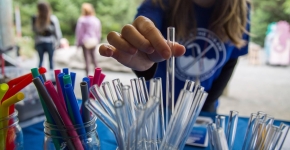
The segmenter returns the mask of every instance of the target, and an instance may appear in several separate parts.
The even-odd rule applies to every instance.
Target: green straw
[[[70,117],[70,118],[74,124],[76,123],[73,113],[70,103],[69,99],[68,98],[66,94],[65,97],[65,101],[67,108],[68,113]],[[72,81],[70,75],[64,75],[63,78],[63,84],[64,82],[63,86],[67,85],[68,84],[72,84]],[[63,92],[65,92],[64,90]]]
[[[47,122],[51,124],[54,124],[54,119],[53,121],[52,117],[47,108],[42,97],[38,91],[39,98],[41,102],[42,108],[43,106],[44,113],[46,117]],[[32,68],[31,71],[33,78],[37,78],[38,76],[42,81],[42,78],[39,73],[38,68]],[[54,144],[56,149],[59,150],[61,145],[61,142],[58,140],[54,138],[52,138]],[[57,135],[57,132],[56,131],[52,131],[52,135]]]

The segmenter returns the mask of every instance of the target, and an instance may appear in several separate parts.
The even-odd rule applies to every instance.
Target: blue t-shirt
[[[205,91],[210,91],[213,81],[219,76],[224,65],[228,60],[238,58],[239,56],[247,54],[248,50],[248,45],[247,45],[240,49],[236,47],[230,42],[222,42],[214,33],[207,29],[210,16],[212,12],[212,8],[206,8],[200,7],[193,3],[195,13],[197,29],[197,34],[182,41],[176,41],[186,47],[186,51],[184,55],[179,57],[175,57],[175,101],[180,91],[184,86],[185,80],[200,81],[201,86],[205,87]],[[160,30],[164,37],[167,37],[167,27],[165,23],[165,12],[158,6],[152,4],[151,0],[145,0],[138,9],[138,12],[136,16],[144,16],[150,19],[154,22],[156,27]],[[153,77],[161,77],[163,82],[162,83],[162,87],[165,87],[166,83],[166,61],[158,63],[156,71]],[[244,33],[243,38],[245,41],[249,41],[249,36]],[[249,23],[246,28],[249,32]]]

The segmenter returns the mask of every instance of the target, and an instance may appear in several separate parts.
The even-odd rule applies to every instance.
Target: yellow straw
[[[4,83],[3,82],[0,86],[0,104],[2,100],[2,99],[8,90],[9,88],[8,84]]]
[[[21,92],[19,92],[17,93],[3,102],[1,106],[0,104],[0,119],[3,119],[2,121],[0,120],[0,150],[5,149],[6,138],[7,134],[8,121],[9,119],[7,118],[9,114],[9,108],[11,105],[16,103],[24,99],[24,94]],[[1,86],[2,88],[2,85]]]

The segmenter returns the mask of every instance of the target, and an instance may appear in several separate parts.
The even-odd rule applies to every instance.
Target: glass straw
[[[193,125],[195,123],[198,116],[199,115],[202,108],[206,99],[208,94],[207,93],[203,91],[202,94],[199,99],[194,100],[197,101],[196,108],[195,108],[193,113],[194,113],[192,118],[190,118],[189,124]],[[184,132],[183,137],[180,144],[179,145],[179,149],[184,149],[185,144],[187,139],[189,136],[192,129],[192,126],[188,126],[186,130]],[[204,90],[204,88],[200,88],[203,90]]]
[[[247,127],[246,132],[244,139],[243,146],[242,150],[247,150],[250,143],[250,140],[254,132],[254,126],[257,118],[257,114],[255,113],[251,113],[251,115],[249,119]]]
[[[174,95],[175,77],[175,58],[173,55],[167,60],[166,73],[166,104],[169,108],[169,101],[171,101],[171,109],[172,115],[174,112]],[[168,27],[167,30],[167,42],[170,48],[172,54],[172,50],[175,43],[175,28],[173,27]],[[167,115],[166,121],[166,126],[168,123],[168,117]],[[168,116],[168,113],[166,113],[167,114]]]
[[[259,139],[260,137],[261,136],[262,136],[265,126],[266,126],[265,121],[264,119],[259,119],[260,116],[258,114],[257,118],[258,117],[257,123],[258,122],[255,126],[254,132],[251,138],[248,149],[252,150],[253,149],[257,149],[260,143]],[[264,117],[265,116],[261,117],[264,118]]]
[[[122,99],[121,90],[122,86],[123,86],[119,79],[116,79],[112,80],[116,95],[117,95],[117,99],[120,100],[124,100]]]
[[[154,113],[153,123],[155,124],[153,132],[154,135],[155,133],[154,139],[155,137],[156,143],[157,141],[162,139],[165,133],[164,124],[164,120],[163,115],[164,117],[163,111],[162,113],[163,107],[162,98],[160,98],[160,104],[159,106]],[[161,78],[154,78],[150,80],[150,84],[149,93],[150,96],[162,97],[161,80]]]
[[[125,145],[126,147],[125,141],[127,138],[127,134],[129,130],[129,124],[128,119],[129,119],[127,114],[126,112],[126,108],[123,101],[119,100],[118,100],[114,103],[114,107],[116,112],[116,119],[119,129],[118,127],[119,131],[120,135],[121,133],[122,138],[121,140],[122,144],[118,146],[120,148],[118,149],[123,149],[125,150],[126,149]],[[123,146],[122,148],[120,147]]]
[[[181,128],[180,130],[180,134],[177,134],[175,137],[176,141],[175,139],[174,146],[175,144],[178,148],[180,143],[183,143],[184,138],[183,137],[183,136],[188,134],[186,133],[191,131],[187,131],[189,128],[192,129],[193,124],[191,124],[191,119],[194,118],[195,118],[195,112],[198,107],[197,105],[199,104],[200,99],[203,92],[203,89],[199,89],[196,95],[194,95],[194,93],[190,91],[188,92],[191,92],[193,96],[189,99],[187,101],[188,104],[186,105],[192,105],[189,107],[189,111],[187,112],[186,113],[185,109],[181,111],[185,111],[185,112],[181,112],[187,115],[188,116],[181,121],[185,123],[184,124]],[[191,101],[189,104],[188,101]],[[184,100],[186,100],[185,98]],[[181,107],[180,109],[182,109]]]
[[[168,143],[170,146],[171,144],[173,148],[178,148],[179,142],[182,136],[175,137],[177,136],[175,135],[179,135],[184,131],[188,125],[188,118],[193,117],[193,116],[188,115],[190,114],[190,110],[195,106],[193,104],[192,106],[194,96],[192,91],[182,90],[181,91],[179,95],[177,103],[181,103],[179,104],[180,109],[177,109],[172,115],[170,119],[170,122],[167,129],[166,128],[166,133],[164,139],[162,140],[161,149],[167,147]]]
[[[101,86],[104,92],[104,94],[107,99],[112,104],[110,105],[114,105],[114,101],[117,100],[116,95],[115,96],[109,82],[107,81],[105,82],[103,82]]]
[[[215,118],[215,121],[217,128],[223,128],[225,130],[226,129],[225,126],[225,119],[226,121],[225,116],[221,115],[217,115]]]
[[[233,148],[236,132],[237,125],[238,121],[238,116],[239,112],[235,111],[230,111],[229,119],[228,121],[226,135],[228,145],[228,149],[231,150]]]
[[[273,143],[277,143],[276,142],[281,133],[281,129],[280,131],[279,127],[272,125],[270,127],[269,125],[269,130],[268,130],[264,140],[262,144],[261,142],[259,149],[262,150],[272,150],[274,146]]]
[[[149,99],[147,87],[146,82],[144,77],[140,77],[139,79],[138,77],[139,82],[141,97],[142,99],[141,100],[144,105],[145,105],[145,104],[148,100]]]
[[[123,100],[126,110],[126,112],[128,116],[130,127],[133,124],[135,116],[135,113],[134,106],[131,105],[130,89],[131,89],[130,86],[126,85],[125,84],[122,88],[122,92]]]
[[[142,104],[143,104],[141,100],[141,95],[139,91],[140,91],[139,88],[140,86],[137,78],[132,79],[130,80],[131,84],[132,91],[133,93],[134,101],[135,105]]]
[[[284,143],[289,131],[289,125],[285,124],[286,123],[281,123],[279,127],[279,128],[281,131],[282,132],[281,135],[280,135],[278,140],[277,143],[276,143],[274,148],[277,149],[282,149]]]
[[[100,88],[95,84],[96,85],[94,85],[90,87],[90,91],[95,98],[96,99],[97,99],[105,111],[114,119],[116,119],[116,113],[113,107],[110,102],[106,99],[102,92]]]

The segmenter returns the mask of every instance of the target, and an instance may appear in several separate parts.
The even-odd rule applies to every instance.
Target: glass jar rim
[[[90,119],[91,120],[82,124],[68,125],[70,126],[64,125],[59,126],[54,124],[49,123],[45,120],[43,123],[43,125],[45,128],[49,128],[58,130],[59,128],[63,129],[61,128],[66,129],[76,129],[80,128],[84,126],[87,127],[85,126],[89,126],[94,123],[94,125],[97,119],[97,118],[94,114],[93,117]]]
[[[17,123],[18,125],[19,119],[17,118],[18,114],[18,111],[15,109],[13,113],[6,117],[4,117],[0,118],[0,123],[9,121],[10,120],[14,118],[15,118],[15,119],[12,124],[9,125],[8,123],[8,125],[3,127],[3,125],[1,129],[0,127],[0,130],[6,129],[16,125]]]
[[[93,118],[89,121],[83,124],[84,125],[78,124],[77,125],[65,126],[66,125],[59,126],[52,124],[51,124],[46,121],[45,120],[43,124],[44,126],[44,130],[45,136],[53,138],[62,138],[71,139],[78,138],[83,136],[88,135],[94,132],[95,132],[97,126],[96,121],[97,117],[94,115],[93,114]],[[50,134],[50,132],[54,131],[63,132],[77,131],[82,128],[88,129],[90,129],[89,131],[84,134],[79,134],[76,136],[72,136],[66,137],[58,136]]]

